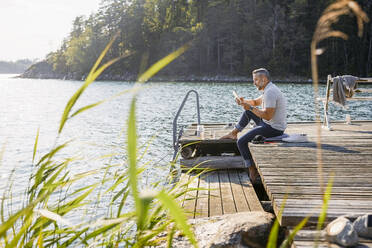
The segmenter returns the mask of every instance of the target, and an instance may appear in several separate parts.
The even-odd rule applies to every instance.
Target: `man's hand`
[[[235,98],[235,100],[238,105],[242,105],[244,102],[244,97],[239,97],[241,98]]]
[[[252,105],[246,102],[242,102],[240,105],[246,110],[250,110],[250,109]]]

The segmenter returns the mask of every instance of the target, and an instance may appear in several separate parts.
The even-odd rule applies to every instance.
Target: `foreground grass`
[[[177,185],[171,189],[159,187],[144,191],[140,189],[139,176],[146,168],[138,164],[139,155],[137,145],[136,114],[136,98],[142,84],[188,49],[188,45],[182,47],[158,62],[142,74],[132,89],[119,93],[108,99],[101,100],[72,112],[75,105],[79,98],[90,84],[108,67],[129,54],[125,54],[100,66],[106,54],[117,37],[114,37],[99,57],[84,83],[69,100],[65,108],[60,122],[55,146],[35,163],[39,136],[39,129],[36,135],[33,156],[33,171],[29,180],[29,186],[25,193],[23,207],[14,212],[9,212],[8,206],[12,200],[12,196],[4,193],[1,203],[0,247],[74,247],[79,246],[94,247],[98,246],[109,247],[141,247],[151,245],[156,245],[164,240],[155,238],[164,231],[171,237],[176,230],[180,230],[189,240],[192,245],[197,248],[196,240],[186,220],[185,212],[177,205],[177,198],[186,193],[187,185]],[[69,168],[77,161],[76,157],[65,158],[61,161],[58,155],[68,147],[70,142],[58,144],[59,135],[63,132],[65,125],[70,119],[115,97],[130,93],[132,98],[127,126],[127,160],[118,165],[105,165],[98,169],[91,170],[84,173],[71,175]],[[108,210],[106,216],[100,218],[88,215],[76,224],[70,222],[68,216],[84,212],[97,201]],[[97,182],[87,184],[91,176],[98,176],[102,178]],[[109,196],[109,200],[101,200],[103,195]],[[168,243],[171,247],[172,238],[167,237]],[[107,159],[112,159],[112,155],[107,155]],[[8,192],[13,190],[9,185]]]

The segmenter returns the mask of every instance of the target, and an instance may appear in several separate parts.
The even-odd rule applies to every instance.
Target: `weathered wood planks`
[[[320,232],[320,234],[317,233],[317,231],[309,230],[300,230],[296,235],[293,242],[292,247],[293,248],[307,248],[305,247],[311,248],[315,247],[315,240],[317,240],[317,244],[319,248],[336,248],[343,247],[336,244],[330,243],[326,240],[324,231]],[[359,248],[372,247],[372,240],[361,238],[360,237],[359,242],[359,244],[354,248]]]
[[[236,169],[227,169],[225,170],[217,170],[204,173],[197,177],[183,173],[181,175],[180,181],[184,182],[193,178],[195,179],[188,185],[188,189],[198,189],[190,191],[186,194],[185,199],[182,205],[185,210],[189,213],[190,218],[206,217],[240,212],[255,211],[264,211],[250,181],[246,170]]]
[[[274,211],[278,215],[282,203],[285,197],[288,197],[280,223],[285,226],[294,226],[308,215],[312,216],[309,223],[316,223],[322,205],[322,192],[319,185],[319,172],[317,159],[316,136],[317,129],[315,123],[297,123],[288,126],[286,133],[307,133],[310,143],[274,143],[258,145],[250,144],[249,147],[265,188],[273,204]],[[332,123],[333,131],[322,130],[321,141],[321,151],[323,186],[333,175],[334,181],[327,216],[327,222],[344,214],[354,216],[372,212],[372,121],[362,121],[349,125],[338,123]],[[305,246],[309,241],[302,241],[297,243]]]
[[[222,169],[235,169],[239,168],[244,169],[245,167],[243,160],[241,156],[206,156],[204,157],[199,157],[191,159],[180,159],[180,162],[181,168],[185,169],[189,169],[193,167],[197,166],[197,168],[201,168]]]

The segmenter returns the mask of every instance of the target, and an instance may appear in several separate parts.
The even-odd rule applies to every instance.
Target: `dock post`
[[[323,127],[329,130],[330,132],[332,129],[332,127],[330,126],[328,110],[330,94],[330,87],[332,79],[332,76],[329,74],[327,78],[326,94],[326,98],[324,104],[324,120]]]

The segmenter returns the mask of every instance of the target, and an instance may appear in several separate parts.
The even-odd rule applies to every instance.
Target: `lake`
[[[0,139],[4,152],[0,168],[0,189],[2,194],[13,170],[13,195],[18,196],[22,195],[28,185],[28,176],[32,169],[33,148],[37,129],[40,128],[39,148],[36,157],[39,158],[55,144],[61,115],[68,100],[83,83],[78,81],[22,79],[12,78],[8,75],[0,75]],[[139,150],[143,152],[148,144],[148,149],[141,161],[145,163],[149,161],[149,165],[143,176],[143,183],[148,185],[153,182],[163,181],[169,170],[169,162],[173,154],[172,143],[172,122],[185,94],[192,89],[196,90],[200,93],[201,122],[234,122],[239,118],[241,110],[235,103],[231,91],[235,90],[238,94],[249,98],[259,96],[259,93],[251,83],[181,83],[164,82],[162,83],[150,83],[139,93],[137,108],[138,131],[140,145],[146,145]],[[80,159],[70,167],[71,173],[77,173],[101,167],[105,163],[111,163],[126,168],[126,125],[131,95],[125,94],[88,111],[69,120],[57,143],[72,140],[72,144],[60,154],[61,158],[75,155]],[[314,120],[313,87],[309,84],[289,84],[277,84],[288,99],[288,121],[307,121]],[[94,82],[86,91],[79,100],[75,109],[112,96],[133,86],[133,82]],[[330,111],[332,120],[341,120],[345,118],[345,114],[350,114],[352,119],[372,119],[372,105],[368,102],[349,102],[347,111],[331,104]],[[179,120],[180,125],[196,121],[196,107],[195,98],[192,94]],[[99,157],[116,153],[110,161],[103,162]],[[320,88],[321,95],[324,95],[325,87],[323,84]],[[102,175],[97,174],[95,179],[99,180]],[[13,202],[17,203],[17,196]]]

